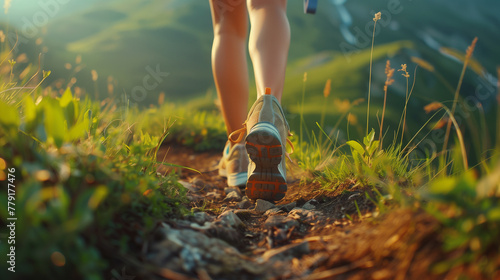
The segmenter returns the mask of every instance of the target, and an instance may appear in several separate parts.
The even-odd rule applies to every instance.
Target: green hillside
[[[439,47],[449,47],[463,53],[474,36],[480,37],[475,56],[488,73],[495,73],[496,61],[490,58],[500,56],[494,42],[496,30],[492,26],[491,10],[483,6],[461,3],[470,9],[469,17],[463,18],[449,2],[432,3],[426,0],[418,3],[401,1],[397,7],[390,9],[386,0],[376,0],[368,4],[356,1],[347,1],[345,6],[352,16],[352,25],[348,28],[359,41],[357,45],[348,45],[340,31],[341,22],[337,9],[327,2],[322,2],[317,15],[304,15],[300,2],[289,1],[288,13],[292,34],[285,90],[284,105],[293,120],[302,110],[308,127],[314,128],[325,110],[325,128],[332,127],[345,112],[335,107],[343,100],[354,100],[367,97],[369,72],[369,52],[372,11],[382,11],[384,16],[377,27],[373,68],[371,126],[377,128],[377,115],[380,119],[383,98],[384,70],[386,60],[390,58],[393,68],[399,69],[401,64],[406,63],[412,72],[417,65],[411,62],[412,57],[419,57],[431,63],[436,68],[436,74],[420,69],[417,73],[416,87],[410,105],[409,131],[416,131],[428,116],[421,109],[431,100],[450,101],[454,94],[448,89],[454,87],[458,79],[460,62],[440,52]],[[91,94],[96,90],[90,74],[93,68],[98,74],[97,87],[101,98],[107,96],[107,83],[113,84],[115,96],[125,94],[134,103],[144,106],[157,103],[159,92],[164,92],[168,101],[181,102],[204,95],[214,88],[210,63],[212,32],[208,1],[147,1],[128,0],[108,2],[69,14],[50,23],[44,40],[49,50],[45,56],[45,62],[53,72],[48,83],[67,78],[66,62],[72,64],[76,56],[81,55],[84,69],[74,75],[77,79],[75,86],[85,88]],[[393,128],[398,124],[407,82],[398,74],[395,83],[389,91],[387,115],[387,124]],[[143,86],[143,80],[149,74],[147,67],[169,74],[157,86],[147,90],[144,100],[133,100],[132,89]],[[489,85],[495,82],[475,73],[467,73],[462,92],[464,97],[474,94],[479,82]],[[366,102],[362,107],[349,107],[349,112],[364,126]],[[327,79],[332,79],[332,95],[325,103],[322,92]],[[304,72],[308,72],[304,104],[301,104]],[[494,98],[494,94],[484,94],[485,98],[481,100],[488,114],[487,104]],[[352,129],[351,134],[357,134],[359,129]],[[346,122],[339,126],[346,131]],[[299,122],[292,121],[296,130]]]

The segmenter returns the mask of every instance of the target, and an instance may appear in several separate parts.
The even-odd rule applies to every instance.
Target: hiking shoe
[[[248,170],[248,178],[246,186],[246,195],[251,199],[263,199],[271,201],[277,201],[283,198],[287,190],[286,177],[286,165],[285,161],[287,136],[289,136],[289,126],[286,120],[282,109],[277,99],[271,95],[270,88],[266,88],[266,93],[256,101],[250,110],[246,124],[247,130],[246,145],[246,149],[250,159]]]
[[[244,144],[236,144],[231,148],[229,141],[224,148],[223,155],[219,163],[219,176],[227,178],[227,183],[229,187],[245,186],[247,181],[247,171],[249,160],[245,148]]]

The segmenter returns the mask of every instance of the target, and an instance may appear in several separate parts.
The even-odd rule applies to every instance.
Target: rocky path
[[[144,259],[155,267],[155,273],[143,278],[151,279],[442,279],[429,273],[429,265],[443,256],[434,247],[440,246],[434,234],[438,226],[436,221],[424,213],[398,209],[381,214],[366,196],[372,192],[359,186],[354,182],[347,182],[333,191],[322,190],[319,185],[292,168],[289,180],[289,189],[285,198],[275,204],[262,200],[250,201],[240,189],[227,187],[225,180],[217,175],[217,165],[220,153],[196,153],[186,147],[171,147],[161,151],[158,156],[168,162],[190,167],[199,170],[201,174],[185,169],[180,170],[181,183],[188,189],[189,207],[194,213],[181,219],[165,221],[159,225],[143,248]],[[357,204],[362,215],[358,216]]]

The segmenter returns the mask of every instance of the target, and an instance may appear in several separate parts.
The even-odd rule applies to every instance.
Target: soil
[[[325,190],[308,175],[291,166],[289,170],[288,191],[284,199],[272,205],[272,209],[265,212],[257,211],[261,202],[250,201],[244,206],[241,201],[246,199],[242,189],[240,199],[233,201],[225,199],[228,192],[239,190],[227,189],[226,180],[218,175],[217,167],[221,156],[221,152],[208,152],[198,153],[186,147],[172,145],[159,151],[158,159],[167,162],[196,169],[200,173],[187,169],[159,167],[158,172],[178,172],[180,179],[188,190],[189,208],[193,213],[205,211],[208,221],[195,223],[193,217],[187,216],[183,219],[166,221],[159,230],[162,237],[151,240],[145,248],[145,259],[152,259],[151,263],[157,268],[153,274],[143,273],[137,276],[141,279],[419,279],[457,279],[462,273],[474,279],[482,279],[481,275],[468,267],[460,266],[444,271],[438,271],[438,263],[459,252],[442,252],[442,243],[437,236],[441,224],[424,211],[394,207],[381,213],[367,196],[375,197],[373,191],[354,182],[347,182],[331,190]],[[183,237],[172,238],[174,234],[185,235],[192,232],[212,243],[191,244],[189,239],[177,249],[173,249],[172,241]],[[230,225],[224,222],[223,213],[234,212],[243,224]],[[193,264],[187,268],[188,259],[183,249],[196,247]],[[217,256],[203,248],[222,246],[215,251],[224,252],[230,260]]]

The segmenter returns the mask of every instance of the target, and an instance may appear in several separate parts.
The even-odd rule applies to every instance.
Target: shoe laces
[[[289,144],[291,148],[291,152],[290,153],[286,151],[286,148],[285,151],[285,156],[289,159],[292,164],[293,162],[293,161],[290,156],[290,155],[294,153],[294,146],[292,142],[288,137],[291,137],[294,135],[289,131],[288,132],[288,136],[286,139],[287,143]]]
[[[229,140],[232,144],[236,144],[241,142],[245,136],[247,131],[247,125],[245,121],[240,129],[238,129],[229,134],[228,138]],[[238,135],[235,141],[234,139],[233,139],[235,135]]]

